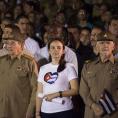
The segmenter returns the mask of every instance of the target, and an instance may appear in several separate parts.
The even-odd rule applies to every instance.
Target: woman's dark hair
[[[59,65],[57,69],[57,72],[61,72],[62,71],[66,68],[65,67],[66,62],[64,58],[65,58],[65,54],[64,53],[61,57],[60,62],[59,60]],[[50,50],[50,46],[52,42],[57,41],[61,42],[63,46],[63,49],[65,49],[65,45],[63,40],[60,38],[51,38],[49,42],[48,43],[48,50]],[[51,57],[50,55],[49,59],[50,63],[52,61]]]

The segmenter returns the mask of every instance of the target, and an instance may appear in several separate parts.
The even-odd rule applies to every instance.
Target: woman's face
[[[52,60],[55,59],[60,59],[61,57],[64,53],[64,49],[63,45],[60,41],[56,40],[54,41],[50,44],[49,51],[49,52],[51,56]]]

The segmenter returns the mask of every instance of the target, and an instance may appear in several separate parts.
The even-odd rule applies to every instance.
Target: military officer
[[[32,118],[34,113],[35,107],[35,98],[37,83],[37,67],[33,58],[25,53],[23,51],[23,38],[18,27],[16,26],[14,26],[10,28],[12,29],[11,30],[5,38],[4,31],[3,34],[3,42],[5,45],[5,49],[3,48],[0,53],[1,53],[0,56],[0,118]]]
[[[115,47],[114,40],[114,36],[108,33],[101,32],[103,33],[98,34],[97,38],[97,42],[99,53],[99,57],[98,57],[94,60],[85,64],[83,69],[82,72],[81,80],[80,85],[80,94],[82,97],[84,101],[85,105],[85,118],[118,118],[118,60],[115,60],[113,53]],[[104,110],[109,110],[110,106],[109,108],[110,105],[114,106],[110,100],[111,103],[109,106],[104,107],[104,105],[100,104],[101,98],[104,94],[105,92],[104,93],[105,89],[111,95],[115,106],[114,112],[111,112],[111,114],[109,114]],[[104,102],[106,104],[105,102],[106,96],[105,96],[104,100],[101,101]],[[107,107],[108,109],[105,108]],[[108,96],[107,97],[108,99]]]

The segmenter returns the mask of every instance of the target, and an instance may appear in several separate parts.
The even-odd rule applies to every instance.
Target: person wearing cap
[[[81,80],[80,85],[80,94],[82,97],[84,101],[85,105],[85,118],[117,118],[118,116],[118,110],[117,112],[118,106],[118,65],[118,60],[115,60],[114,55],[113,57],[113,52],[115,48],[114,40],[114,36],[113,35],[109,33],[101,32],[101,33],[97,35],[97,43],[99,55],[100,56],[90,62],[90,61],[84,65],[82,72]],[[110,99],[105,92],[106,90],[110,95]]]
[[[11,29],[7,27],[6,26],[2,36],[2,40],[4,44],[4,48],[3,49],[7,51],[1,51],[0,58],[0,107],[0,118],[33,118],[34,113],[35,109],[35,98],[37,83],[37,68],[36,64],[34,60],[31,56],[26,53],[23,52],[23,37],[20,32],[19,28],[16,26],[8,26],[12,28]]]

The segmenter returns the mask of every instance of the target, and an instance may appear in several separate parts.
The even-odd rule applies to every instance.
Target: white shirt
[[[37,62],[41,57],[40,56],[40,48],[38,44],[38,42],[37,42],[33,39],[29,37],[28,36],[26,40],[25,38],[24,48],[30,52],[34,57]]]
[[[77,58],[75,52],[70,49],[69,47],[65,46],[65,61],[70,63],[74,64],[74,66],[76,70],[77,74],[78,72],[78,65]],[[49,54],[47,44],[46,46],[40,49],[40,52],[41,58],[46,58],[48,61],[49,57]]]
[[[77,78],[77,74],[75,70],[74,65],[69,63],[66,64],[66,67],[62,72],[58,73],[57,72],[58,65],[55,65],[51,63],[47,64],[41,67],[39,73],[38,78],[38,82],[42,83],[43,85],[43,94],[46,95],[52,93],[58,92],[61,91],[65,91],[70,89],[70,85],[69,83],[72,79],[76,79]],[[65,103],[63,104],[55,102],[52,99],[52,102],[46,101],[44,98],[43,100],[41,108],[41,111],[45,113],[53,113],[69,110],[73,108],[73,103],[72,105],[71,97],[61,97],[63,98],[57,97],[59,98],[54,98],[56,101],[56,99],[61,100],[61,99],[65,101]]]

